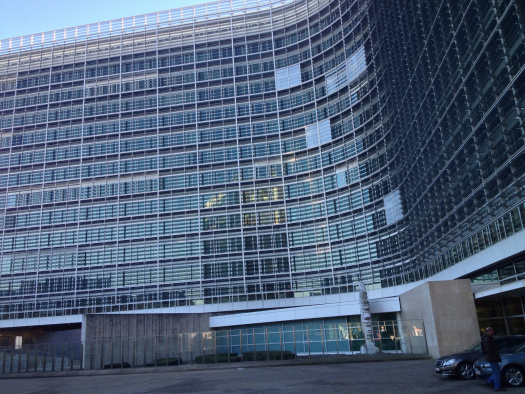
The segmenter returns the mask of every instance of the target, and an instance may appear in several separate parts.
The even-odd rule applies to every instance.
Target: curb
[[[174,366],[142,367],[113,369],[91,370],[62,371],[54,372],[29,372],[0,374],[0,379],[49,378],[87,376],[119,375],[161,373],[169,373],[193,371],[245,368],[294,366],[303,365],[336,364],[351,363],[374,362],[403,361],[426,360],[433,359],[428,354],[422,355],[383,355],[378,356],[374,355],[365,356],[355,355],[331,357],[316,356],[309,358],[299,358],[294,360],[260,361],[255,361],[201,365],[197,364]]]

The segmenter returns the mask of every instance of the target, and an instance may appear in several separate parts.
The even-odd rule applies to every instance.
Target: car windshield
[[[481,340],[465,350],[468,351],[474,351],[478,352],[481,351]]]

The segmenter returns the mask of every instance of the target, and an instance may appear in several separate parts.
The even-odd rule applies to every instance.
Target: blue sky
[[[14,37],[86,24],[170,9],[209,2],[211,0],[0,0],[0,39]]]

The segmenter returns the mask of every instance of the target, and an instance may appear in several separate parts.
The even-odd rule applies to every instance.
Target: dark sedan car
[[[435,363],[435,371],[445,376],[456,376],[465,379],[471,379],[475,378],[475,373],[472,365],[479,359],[483,357],[480,341],[469,348],[462,352],[449,355],[438,358]],[[496,336],[494,339],[501,353],[514,350],[519,347],[525,344],[525,336]]]
[[[501,357],[502,361],[500,362],[501,378],[502,383],[516,387],[525,385],[525,344],[512,352],[510,351],[501,351]],[[487,379],[492,375],[492,371],[490,365],[485,358],[483,358],[475,362],[474,367],[475,372],[478,377]]]

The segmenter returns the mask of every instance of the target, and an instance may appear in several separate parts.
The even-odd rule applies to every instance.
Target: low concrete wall
[[[209,321],[210,313],[203,313],[201,314],[92,314],[84,315],[82,326],[82,341],[88,341],[92,340],[142,337],[149,337],[163,335],[174,335],[184,333],[193,333],[210,331]]]
[[[420,319],[424,321],[428,353],[435,358],[465,349],[480,339],[478,323],[472,291],[469,279],[460,279],[462,280],[434,281],[425,283],[405,293],[400,296],[401,311],[400,320],[409,320]]]

